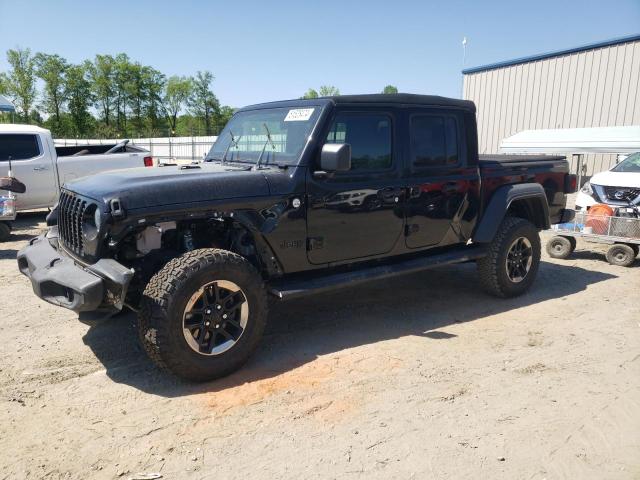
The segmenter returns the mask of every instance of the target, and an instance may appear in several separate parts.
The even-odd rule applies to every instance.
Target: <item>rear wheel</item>
[[[477,261],[480,281],[485,291],[493,295],[501,297],[511,297],[523,294],[528,290],[535,279],[539,267],[541,248],[538,232],[535,226],[525,219],[514,217],[506,217],[501,224],[489,248],[488,255]]]
[[[576,241],[574,237],[554,236],[547,242],[546,249],[547,253],[553,258],[562,259],[568,258],[575,249],[576,245]]]
[[[194,381],[205,381],[225,376],[243,365],[257,346],[262,336],[267,318],[267,301],[262,279],[253,266],[244,258],[232,252],[216,249],[203,249],[190,252],[168,262],[150,281],[144,290],[139,318],[140,340],[151,359],[159,366],[183,378]]]
[[[622,266],[627,267],[633,264],[637,253],[630,245],[624,244],[615,244],[609,248],[606,254],[606,258],[609,263],[613,265]]]

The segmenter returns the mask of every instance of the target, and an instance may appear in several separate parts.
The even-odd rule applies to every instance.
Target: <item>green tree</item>
[[[340,92],[338,88],[334,86],[333,86],[324,85],[319,88],[319,96],[322,97],[335,96],[339,96]]]
[[[164,104],[170,128],[173,136],[176,130],[178,116],[186,106],[193,94],[193,79],[179,76],[172,76],[167,80],[164,98]]]
[[[163,95],[167,80],[165,75],[151,67],[144,67],[144,80],[146,92],[146,98],[145,113],[148,129],[153,136],[161,125],[164,114]]]
[[[115,69],[115,59],[109,55],[96,55],[94,61],[85,63],[88,74],[88,78],[91,84],[91,88],[96,106],[100,112],[103,120],[108,127],[110,125],[112,112],[115,96],[115,87],[114,83]]]
[[[42,125],[44,124],[44,120],[39,111],[35,109],[32,109],[29,114],[29,123],[37,125]]]
[[[89,134],[93,123],[93,118],[89,112],[89,109],[94,100],[91,84],[87,78],[87,71],[84,65],[74,65],[68,67],[66,74],[65,93],[68,103],[68,107],[72,125],[72,134],[75,136],[85,136]]]
[[[311,88],[309,88],[307,92],[300,98],[305,99],[314,99],[319,97],[318,93],[315,89]]]
[[[127,109],[131,101],[130,96],[132,89],[131,83],[134,82],[133,77],[136,75],[135,70],[135,66],[131,64],[129,57],[123,53],[119,53],[114,60],[113,78],[114,94],[114,103],[117,128],[122,135],[127,135]]]
[[[396,86],[390,85],[386,85],[388,86],[385,86],[382,92],[384,94],[397,94],[398,92],[398,90]]]
[[[126,54],[110,55],[98,55],[77,65],[72,65],[57,54],[38,53],[32,57],[30,49],[7,50],[10,69],[6,72],[0,72],[0,92],[11,99],[21,120],[46,126],[57,136],[78,136],[119,137],[147,133],[151,136],[161,131],[163,126],[169,125],[174,134],[187,135],[195,133],[216,134],[233,114],[233,107],[221,106],[211,88],[214,78],[211,72],[201,70],[193,77],[173,77],[168,80],[160,71],[133,61]],[[326,94],[335,94],[338,90],[324,86],[330,90]],[[7,121],[10,117],[3,115],[0,120]],[[42,84],[41,99],[37,89]],[[319,95],[311,89],[313,98]]]
[[[43,103],[43,107],[46,114],[53,117],[54,121],[53,129],[54,133],[61,134],[61,112],[66,101],[65,90],[66,74],[69,66],[66,60],[58,55],[53,55],[42,53],[37,53],[34,58],[36,69],[36,75],[44,81]]]
[[[8,77],[6,73],[4,72],[0,72],[0,94],[7,94],[8,92],[8,86],[7,88],[8,82]]]
[[[7,76],[4,72],[0,72],[0,94],[7,95]],[[6,112],[0,112],[0,123],[7,123],[11,121],[11,115]]]
[[[198,71],[196,75],[192,80],[193,88],[189,103],[190,110],[194,115],[203,119],[205,127],[205,134],[210,135],[212,131],[212,119],[220,107],[218,99],[211,90],[211,84],[215,78],[210,71]]]
[[[25,49],[17,48],[16,50],[11,49],[7,51],[7,60],[10,66],[10,70],[3,76],[2,84],[5,91],[14,103],[17,111],[22,117],[28,123],[37,94],[36,89],[35,62],[30,49]]]
[[[234,109],[229,106],[221,106],[218,117],[216,121],[217,125],[218,125],[218,129],[222,129],[228,122],[234,113]]]
[[[133,117],[132,118],[133,126],[136,134],[139,135],[145,130],[145,124],[148,123],[151,109],[156,116],[158,108],[157,103],[157,98],[152,98],[157,90],[161,91],[164,85],[164,78],[159,72],[150,67],[141,65],[137,62],[129,65],[129,77],[126,86],[127,97]],[[152,81],[161,83],[152,85]]]

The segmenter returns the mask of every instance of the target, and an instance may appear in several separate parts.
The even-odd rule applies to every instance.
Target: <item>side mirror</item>
[[[351,169],[351,144],[325,144],[322,149],[320,159],[320,169],[326,172],[332,172],[347,171]]]
[[[0,190],[4,190],[16,193],[25,193],[27,187],[23,183],[12,177],[0,177]]]

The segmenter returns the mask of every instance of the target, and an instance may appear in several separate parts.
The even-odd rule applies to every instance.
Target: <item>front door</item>
[[[0,134],[0,176],[6,176],[9,169],[9,158],[11,161],[12,175],[26,185],[26,193],[16,195],[16,201],[18,209],[24,209],[48,207],[53,206],[57,193],[54,165],[52,164],[50,155],[44,150],[45,146],[40,143],[37,134]]]
[[[313,176],[313,165],[309,170],[307,186],[308,201],[307,222],[307,238],[308,259],[313,264],[323,264],[385,254],[394,248],[402,234],[404,225],[403,208],[405,187],[400,174],[400,164],[398,150],[394,144],[395,114],[370,110],[339,110],[335,115],[326,139],[327,143],[346,143],[352,146],[352,166],[350,171],[336,173],[332,177],[320,179]]]

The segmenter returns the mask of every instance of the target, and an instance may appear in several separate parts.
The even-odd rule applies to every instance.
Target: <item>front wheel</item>
[[[538,231],[534,225],[525,219],[514,217],[506,217],[502,222],[492,242],[489,247],[487,256],[477,261],[478,270],[481,284],[485,291],[499,297],[511,297],[521,295],[529,289],[536,277],[540,262],[541,246]]]
[[[192,251],[170,261],[152,277],[144,290],[139,317],[139,333],[141,342],[149,356],[156,364],[180,377],[193,381],[207,381],[227,375],[241,367],[258,345],[266,325],[267,313],[267,299],[262,279],[254,267],[244,258],[232,252],[216,249],[201,249]]]

